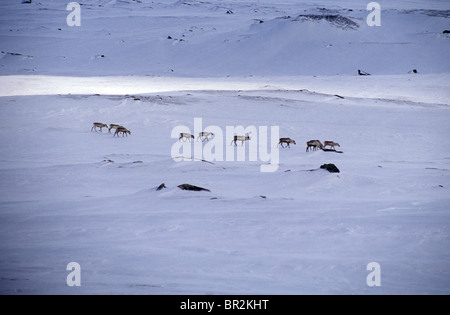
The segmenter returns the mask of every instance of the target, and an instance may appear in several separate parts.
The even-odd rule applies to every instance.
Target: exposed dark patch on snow
[[[341,15],[331,14],[326,14],[322,15],[316,14],[309,14],[303,15],[303,14],[292,20],[293,21],[305,22],[316,21],[326,21],[333,26],[346,30],[355,30],[359,28],[359,24],[348,18]]]

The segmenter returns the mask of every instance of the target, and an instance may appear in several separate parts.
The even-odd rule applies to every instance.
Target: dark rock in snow
[[[177,187],[183,190],[194,191],[206,191],[210,192],[210,190],[205,188],[200,187],[188,184],[182,184]]]
[[[324,165],[320,166],[321,169],[325,169],[332,173],[340,173],[340,170],[333,164],[322,164]]]
[[[358,70],[358,74],[361,76],[366,76],[370,75],[370,74],[364,71]]]
[[[165,184],[165,183],[160,184],[162,185],[158,185],[160,186],[155,190],[160,191],[165,188],[167,188]]]

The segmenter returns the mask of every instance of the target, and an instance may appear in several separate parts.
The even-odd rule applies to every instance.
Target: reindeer
[[[117,129],[118,127],[122,127],[121,125],[115,124],[110,124],[109,126],[108,133],[111,133],[112,128],[113,129]]]
[[[293,140],[289,138],[280,138],[280,140],[277,147],[280,145],[284,148],[286,147],[282,144],[287,144],[287,148],[288,146],[290,149],[290,144],[292,144],[296,145],[296,142]]]
[[[100,128],[101,133],[102,132],[102,128],[107,128],[109,127],[105,124],[97,122],[94,122],[92,127],[91,129],[91,133],[94,129],[97,133],[97,128]]]
[[[182,138],[185,143],[187,140],[192,141],[189,139],[195,139],[195,137],[189,133],[180,133],[179,141],[181,141]]]
[[[131,130],[130,132],[127,128],[120,126],[118,127],[117,127],[115,132],[113,136],[114,138],[117,135],[119,138],[119,133],[122,133],[123,137],[124,137],[126,134],[128,138],[128,135],[131,135]]]
[[[231,141],[231,145],[232,145],[234,141],[235,146],[237,146],[237,141],[241,141],[242,146],[243,146],[244,142],[252,139],[250,137],[249,135],[243,136],[237,136],[235,135],[232,142]]]
[[[201,139],[203,143],[206,139],[207,140],[209,141],[209,137],[212,136],[214,136],[214,133],[210,132],[200,132],[198,137],[197,140],[197,142],[200,138]]]
[[[328,146],[330,146],[331,149],[335,150],[336,145],[338,147],[340,147],[339,143],[338,143],[331,141],[324,141],[324,146],[323,146],[324,148]]]
[[[323,149],[323,144],[319,141],[321,140],[311,140],[307,142],[307,146],[306,151],[307,153],[311,147],[315,152],[318,149]]]

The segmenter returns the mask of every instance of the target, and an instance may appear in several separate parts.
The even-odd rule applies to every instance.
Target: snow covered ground
[[[450,81],[450,36],[442,33],[448,28],[450,1],[381,1],[382,27],[368,27],[366,4],[359,1],[137,1],[81,1],[82,27],[67,27],[66,2],[50,1],[22,4],[18,1],[5,0],[0,3],[0,294],[450,294]],[[194,131],[194,118],[202,118],[203,127],[216,126],[225,132],[227,126],[278,126],[282,137],[292,137],[297,144],[279,151],[279,169],[272,173],[260,173],[261,161],[174,161],[170,152],[179,139],[170,137],[175,127],[185,126]],[[122,124],[131,130],[131,136],[118,138],[106,132],[90,132],[93,121]],[[321,151],[305,152],[307,141],[313,139],[339,141],[343,154]],[[81,267],[81,287],[69,287],[66,282],[68,263],[77,262]],[[370,261],[380,263],[381,287],[369,287],[366,280]],[[184,192],[176,186],[187,183],[207,188],[212,192]],[[337,175],[318,168],[325,163],[333,163],[341,170]],[[357,76],[358,69],[370,72],[372,76]],[[224,139],[222,151],[229,149],[231,143]],[[160,191],[155,190],[162,182],[168,187]],[[317,19],[326,14],[334,19]]]

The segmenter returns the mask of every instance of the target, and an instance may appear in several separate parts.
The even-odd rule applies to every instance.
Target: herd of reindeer
[[[332,141],[326,141],[322,144],[321,140],[309,140],[307,144],[306,152],[313,150],[313,151],[320,150],[325,150],[327,146],[331,148],[328,150],[335,150],[336,147],[340,147],[339,143]],[[279,138],[278,148],[281,145],[282,148],[290,147],[291,144],[297,145],[294,139],[288,138]],[[241,141],[241,145],[243,145],[245,141],[251,140],[251,137],[249,135],[241,136],[235,135],[230,145],[237,145],[237,141]],[[197,141],[201,140],[204,141],[209,141],[210,137],[214,136],[214,133],[210,132],[200,132],[197,138]],[[179,141],[183,140],[184,141],[191,141],[191,139],[195,139],[195,137],[189,133],[180,133]]]
[[[311,140],[306,143],[307,145],[306,152],[313,150],[313,151],[320,150],[325,150],[327,146],[331,148],[328,150],[335,150],[336,147],[340,147],[339,143],[332,141],[326,141],[322,144],[321,140]],[[294,139],[288,138],[279,138],[278,148],[281,145],[282,148],[290,147],[291,144],[297,145]],[[237,145],[237,141],[241,141],[241,145],[243,145],[245,141],[251,140],[250,135],[240,136],[235,135],[233,141],[232,139],[231,145]],[[214,136],[214,133],[210,132],[200,132],[197,138],[197,141],[201,140],[204,141],[209,141],[210,137]],[[191,141],[191,139],[195,139],[195,137],[189,133],[180,133],[179,141],[183,140],[184,141]]]
[[[107,128],[108,129],[108,133],[111,133],[111,130],[115,129],[115,132],[113,136],[114,137],[117,135],[119,138],[119,134],[122,133],[123,138],[126,134],[126,136],[131,135],[131,131],[124,127],[120,125],[116,124],[111,124],[108,126],[107,124],[96,122],[94,122],[92,128],[91,127],[91,132],[95,130],[95,132],[99,132],[97,130],[98,127],[102,133],[103,132],[103,128]]]
[[[91,128],[91,132],[95,130],[97,132],[98,127],[102,133],[103,128],[107,128],[109,134],[114,128],[115,132],[112,137],[119,136],[121,132],[123,137],[131,135],[131,131],[124,127],[120,125],[116,124],[111,124],[109,125],[97,122],[95,122]],[[340,147],[339,143],[332,141],[326,141],[322,144],[321,140],[311,140],[307,142],[306,152],[319,150],[325,150],[328,146],[330,149],[328,150],[335,150],[336,147]],[[290,147],[291,144],[297,145],[294,139],[288,138],[279,138],[278,148],[281,145],[282,148]],[[209,141],[210,137],[214,136],[214,133],[210,132],[200,132],[197,138],[197,141],[201,140],[202,142]],[[235,135],[231,145],[237,145],[237,141],[241,141],[241,145],[243,145],[245,141],[251,140],[250,135],[240,136]],[[195,136],[189,133],[180,133],[179,141],[191,141],[191,139],[195,139]]]

